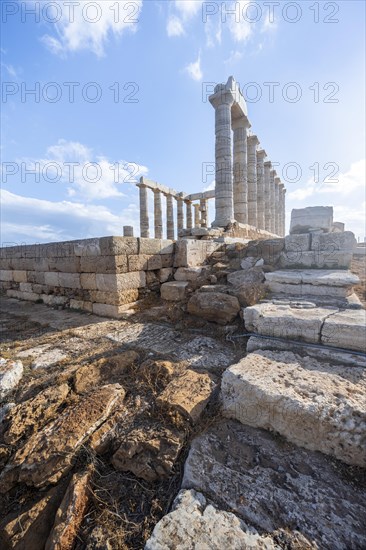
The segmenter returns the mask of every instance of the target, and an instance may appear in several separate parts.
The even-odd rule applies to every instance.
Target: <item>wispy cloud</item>
[[[185,69],[186,71],[193,80],[197,81],[201,81],[203,77],[203,74],[201,68],[201,57],[200,52],[197,59],[197,60],[187,65]]]
[[[167,33],[169,37],[176,36],[180,36],[184,34],[185,34],[184,28],[182,22],[177,16],[173,15],[171,15],[168,20],[167,25]]]

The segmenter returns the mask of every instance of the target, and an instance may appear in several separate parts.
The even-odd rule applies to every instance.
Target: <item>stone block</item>
[[[113,318],[117,319],[122,317],[127,309],[129,309],[130,304],[126,305],[119,306],[106,304],[93,303],[93,314],[104,317]]]
[[[160,239],[155,239],[139,238],[139,253],[142,254],[152,255],[157,254],[174,254],[174,241],[170,240]]]
[[[25,271],[14,270],[13,273],[13,281],[15,282],[22,283],[26,283],[28,279],[27,278],[27,272]]]
[[[34,302],[38,301],[41,297],[37,294],[32,292],[24,292],[16,290],[7,290],[7,293],[6,291],[7,296],[11,298],[15,298],[21,300]]]
[[[362,352],[366,354],[366,310],[361,309],[359,310],[348,310],[337,312],[327,318],[324,323],[321,334],[321,342],[326,345]]]
[[[349,253],[353,253],[353,249],[357,244],[354,234],[350,231],[347,231],[338,233],[323,234],[319,233],[312,236],[311,245],[311,250],[318,251],[323,251],[327,252],[331,255],[335,252],[342,251],[346,251]]]
[[[298,234],[290,235],[285,237],[285,250],[292,252],[304,252],[310,250],[311,242],[311,236],[309,232],[305,234]]]
[[[74,252],[75,256],[82,257],[96,257],[101,255],[100,245],[98,237],[95,239],[90,239],[83,241],[74,244]]]
[[[19,286],[20,291],[25,292],[33,292],[33,285],[31,283],[21,282]]]
[[[41,257],[43,258],[29,259],[25,259],[26,265],[24,269],[28,270],[32,270],[41,272],[45,272],[49,271],[49,262],[48,258],[45,258]]]
[[[348,269],[352,261],[353,256],[352,251],[343,250],[333,251],[318,251],[312,250],[307,252],[295,251],[290,251],[282,252],[280,256],[280,264],[281,268],[302,269],[302,268],[323,269]]]
[[[344,232],[345,228],[345,224],[341,222],[333,222],[332,227],[332,228],[331,232],[334,233]]]
[[[45,284],[45,274],[44,272],[36,271],[27,271],[27,281],[31,283],[43,285]]]
[[[139,272],[134,272],[123,274],[118,274],[114,275],[108,274],[97,274],[96,277],[97,289],[106,292],[111,292],[128,290],[133,289],[142,288],[146,286],[146,277],[145,272],[141,271]]]
[[[72,309],[89,312],[91,314],[93,310],[93,306],[92,302],[88,301],[79,300],[71,299],[70,302],[69,307]]]
[[[231,296],[227,294],[218,292],[196,292],[189,300],[187,309],[190,314],[200,317],[208,321],[214,322],[223,325],[233,321],[240,311],[240,305],[238,300],[235,296]]]
[[[225,371],[222,381],[223,416],[238,420],[244,424],[277,432],[293,443],[311,450],[317,450],[350,464],[366,467],[366,457],[362,443],[362,437],[366,424],[366,403],[363,396],[366,386],[362,379],[362,368],[338,366],[320,362],[313,358],[296,355],[291,352],[258,351],[249,355]]]
[[[116,237],[104,237],[99,239],[101,254],[108,256],[129,255],[139,254],[139,242],[137,238],[129,237]]]
[[[80,258],[75,256],[74,257],[56,258],[48,258],[49,271],[63,272],[70,273],[80,273]]]
[[[212,253],[221,248],[222,244],[217,242],[188,239],[182,239],[176,242],[176,249],[174,263],[174,267],[195,267],[203,265],[205,261]]]
[[[184,281],[193,282],[197,281],[198,277],[202,274],[204,268],[200,267],[195,267],[185,268],[181,267],[176,270],[174,277],[176,281]]]
[[[131,290],[117,291],[113,292],[93,291],[90,292],[90,298],[92,302],[113,305],[121,305],[130,304],[138,300],[139,293],[138,289],[129,289]]]
[[[46,294],[42,294],[41,297],[43,303],[49,306],[64,306],[68,303],[68,298],[64,296],[57,296],[50,294],[51,295]]]
[[[321,230],[328,233],[331,231],[333,223],[333,207],[314,206],[316,207],[308,207],[300,209],[293,209],[291,215],[290,234],[294,234],[305,233],[314,230]]]
[[[96,274],[94,273],[81,273],[80,277],[81,287],[82,289],[87,290],[95,290],[97,289],[96,280]]]
[[[173,270],[171,267],[167,267],[159,270],[159,274],[158,275],[160,283],[164,283],[168,281],[168,279],[172,276],[173,272]]]
[[[14,280],[13,277],[13,271],[11,270],[1,270],[0,273],[0,281],[8,282],[12,282]]]
[[[297,284],[295,285],[286,283],[270,282],[269,281],[268,286],[271,292],[275,294],[283,294],[300,299],[303,297],[316,296],[342,298],[349,296],[352,292],[352,288],[336,286],[327,287],[325,286],[320,286],[309,284]]]
[[[12,270],[13,268],[12,263],[12,259],[10,258],[0,258],[0,270]]]
[[[45,285],[37,284],[32,284],[32,289],[34,293],[39,294],[39,295],[44,293],[46,289],[46,287]]]
[[[184,300],[186,294],[186,290],[189,282],[173,281],[175,282],[167,282],[163,284],[160,289],[162,299],[170,301],[179,301]]]
[[[174,255],[172,254],[161,254],[162,268],[173,267],[174,261]]]
[[[77,289],[81,289],[80,275],[75,273],[59,273],[59,286],[66,288]]]
[[[148,259],[148,270],[154,271],[162,268],[162,264],[161,255],[157,254],[152,256]]]
[[[124,273],[128,273],[128,266],[127,257],[124,253],[120,255],[114,255],[105,256],[107,255],[92,257],[81,257],[80,262],[80,268],[81,272],[88,273],[100,273],[105,274]]]
[[[148,261],[150,257],[149,255],[145,254],[139,254],[135,255],[132,255],[128,256],[128,271],[131,272],[140,271],[144,271],[148,269]]]
[[[55,272],[47,272],[44,274],[45,284],[48,286],[52,287],[56,287],[61,286],[60,281],[59,273]]]

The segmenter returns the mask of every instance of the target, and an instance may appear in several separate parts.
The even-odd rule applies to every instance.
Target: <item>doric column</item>
[[[260,229],[265,229],[265,184],[264,163],[264,159],[266,156],[266,151],[262,149],[257,151],[257,227]]]
[[[186,208],[186,228],[188,229],[192,229],[192,202],[188,200],[185,200]]]
[[[280,235],[281,233],[281,210],[280,189],[280,185],[281,181],[279,177],[275,177],[275,198],[276,210],[275,225],[276,235]]]
[[[233,184],[234,217],[236,221],[244,224],[248,224],[248,207],[247,160],[247,129],[251,126],[246,116],[243,116],[232,121],[233,135],[233,150],[234,154],[233,159],[234,164],[233,169],[234,179]]]
[[[285,236],[284,231],[284,220],[285,216],[284,207],[284,184],[280,182],[279,187],[279,191],[280,211],[280,231],[279,235],[283,237]]]
[[[234,221],[233,192],[233,170],[232,147],[231,108],[234,102],[233,93],[229,90],[221,89],[209,98],[211,103],[215,109],[215,136],[216,134],[215,146],[215,219],[212,225],[215,227],[225,227]]]
[[[173,202],[173,197],[171,194],[167,194],[166,197],[166,207],[167,229],[167,239],[172,240],[174,240],[175,235],[174,228],[174,223]]]
[[[123,236],[126,237],[133,237],[134,235],[134,230],[133,226],[123,226]]]
[[[257,227],[257,167],[256,148],[259,143],[258,137],[254,135],[248,137],[247,143],[248,149],[248,172],[247,170],[248,178],[248,224],[252,226]]]
[[[271,182],[270,173],[272,166],[271,161],[265,161],[264,164],[264,178],[265,200],[265,230],[271,233],[271,218],[272,214],[271,205]]]
[[[287,188],[283,187],[282,192],[282,210],[283,214],[282,221],[282,232],[283,236],[286,236],[286,189]]]
[[[200,227],[200,204],[198,203],[196,203],[192,206],[194,206],[194,226],[195,228]]]
[[[163,230],[162,213],[161,196],[161,192],[157,189],[153,189],[154,195],[154,220],[155,238],[158,239],[162,239],[163,237]]]
[[[208,224],[208,200],[206,199],[201,199],[200,202],[201,223],[201,227],[207,228]]]
[[[140,183],[136,184],[139,188],[140,215],[140,236],[144,238],[150,238],[149,225],[148,202],[148,191],[147,187],[143,183],[143,178],[141,178]]]
[[[276,234],[276,209],[275,188],[275,181],[274,181],[277,174],[276,169],[275,171],[274,169],[270,171],[270,197],[271,219],[271,233]]]
[[[184,203],[183,198],[178,196],[177,198],[176,196],[177,204],[177,219],[178,237],[179,235],[179,231],[184,229],[184,220],[183,205]]]

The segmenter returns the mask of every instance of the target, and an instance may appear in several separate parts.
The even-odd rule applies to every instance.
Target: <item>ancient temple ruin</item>
[[[259,146],[260,141],[256,135],[250,133],[251,124],[249,120],[246,102],[235,79],[231,76],[225,84],[218,84],[209,100],[215,110],[215,190],[191,194],[177,191],[142,177],[138,186],[140,190],[140,229],[141,237],[150,238],[148,192],[152,190],[154,198],[154,238],[163,239],[164,230],[163,226],[162,195],[166,196],[166,238],[171,239],[177,237],[211,235],[217,237],[217,232],[210,232],[208,225],[208,207],[210,198],[215,201],[215,217],[211,228],[224,230],[234,224],[250,237],[285,236],[285,198],[286,190],[268,158],[265,150]],[[176,224],[174,213],[173,201],[176,201]]]

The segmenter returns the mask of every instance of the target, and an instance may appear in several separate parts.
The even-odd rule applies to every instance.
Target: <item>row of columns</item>
[[[272,166],[270,161],[265,162],[266,154],[265,149],[258,149],[259,141],[256,135],[247,135],[250,124],[246,115],[232,109],[235,99],[231,91],[224,89],[209,98],[215,110],[215,127],[216,139],[215,143],[216,179],[216,215],[213,226],[224,227],[235,221],[268,231],[281,236],[285,234],[285,188]]]
[[[200,199],[200,202],[194,204],[191,200],[168,193],[165,193],[158,189],[153,189],[141,182],[138,183],[140,199],[140,233],[142,238],[150,238],[150,228],[148,202],[148,190],[151,189],[154,195],[154,238],[159,239],[163,239],[162,195],[166,196],[166,235],[168,239],[174,240],[176,233],[174,215],[174,206],[173,199],[176,199],[177,217],[177,234],[180,230],[187,229],[191,229],[194,227],[203,227],[207,228],[208,220],[208,199]],[[184,205],[185,207],[185,215],[186,223],[184,228]],[[194,216],[192,212],[192,206],[194,210]]]

